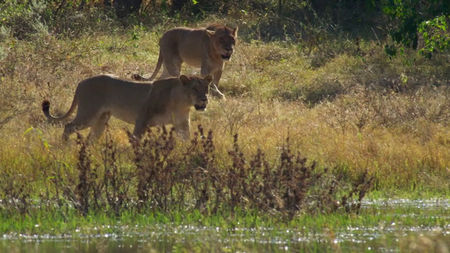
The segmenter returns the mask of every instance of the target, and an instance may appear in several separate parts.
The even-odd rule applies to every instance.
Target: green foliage
[[[409,48],[418,49],[419,45],[419,31],[423,34],[426,33],[428,29],[442,29],[444,20],[439,17],[444,17],[450,14],[450,5],[448,1],[444,0],[432,0],[428,1],[414,0],[383,0],[382,3],[383,12],[394,22],[390,31],[390,35],[394,42]],[[428,41],[425,42],[425,51],[429,52],[430,48],[433,51],[438,49],[433,44],[437,43],[442,44],[440,36],[436,37],[427,37]],[[395,55],[397,51],[393,45],[386,45],[386,53],[390,55]]]
[[[42,143],[46,149],[49,149],[51,146],[45,138],[42,131],[39,129],[33,127],[29,127],[23,134],[23,136],[25,136],[30,134],[34,132],[42,142]]]
[[[28,1],[9,0],[0,2],[0,25],[2,30],[6,30],[11,34],[9,35],[21,39],[25,39],[34,33],[47,32],[47,29],[43,22],[43,17],[47,14],[49,14],[46,9],[47,5],[44,1],[38,1],[34,0],[29,2]]]
[[[450,50],[450,31],[449,26],[450,20],[450,16],[439,16],[432,20],[422,22],[419,26],[418,31],[422,34],[424,46],[418,51],[423,55],[429,58],[435,53],[442,53]]]

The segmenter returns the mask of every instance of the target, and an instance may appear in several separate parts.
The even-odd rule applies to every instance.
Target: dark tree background
[[[142,0],[112,0],[114,1],[109,0],[105,0],[104,4],[106,5],[104,6],[113,6],[115,10],[116,14],[119,18],[123,18],[129,16],[129,15],[138,13],[142,3]]]

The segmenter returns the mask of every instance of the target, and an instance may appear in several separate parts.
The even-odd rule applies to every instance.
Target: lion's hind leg
[[[63,141],[66,142],[69,140],[70,135],[74,133],[76,131],[81,130],[86,128],[87,127],[80,126],[71,122],[66,125],[62,136]]]
[[[91,126],[89,135],[88,136],[88,140],[91,144],[92,143],[96,141],[101,137],[105,130],[106,126],[109,121],[111,117],[111,115],[109,112],[105,112],[100,116],[95,124]]]
[[[163,70],[160,79],[171,77],[177,77],[180,75],[181,71],[181,66],[183,62],[181,58],[177,53],[173,53],[172,50],[169,50],[163,54]]]
[[[91,134],[94,130],[95,133],[105,130],[100,127],[100,125],[98,122],[106,119],[104,115],[106,113],[99,110],[90,110],[81,106],[79,106],[77,115],[74,120],[66,125],[64,130],[63,137],[63,141],[68,141],[70,135],[77,131],[83,130],[90,127],[94,127],[91,130]]]

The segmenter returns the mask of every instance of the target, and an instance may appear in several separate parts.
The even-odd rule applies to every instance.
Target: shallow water
[[[81,231],[75,231],[69,235],[54,236],[44,235],[25,235],[12,233],[3,236],[0,240],[0,252],[181,252],[294,252],[364,252],[437,252],[443,249],[450,249],[450,202],[446,200],[416,200],[399,199],[384,201],[365,201],[362,212],[377,216],[378,222],[364,221],[364,214],[354,217],[363,221],[358,224],[372,224],[354,226],[331,224],[329,229],[301,228],[296,228],[281,230],[274,228],[238,228],[225,230],[215,227],[177,226],[169,224],[149,227],[144,227],[137,225],[133,227],[115,227],[111,230],[118,232],[106,234],[85,233]]]

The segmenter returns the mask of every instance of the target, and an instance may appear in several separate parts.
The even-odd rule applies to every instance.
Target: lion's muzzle
[[[194,106],[197,111],[206,111],[206,104],[199,105],[195,104]]]
[[[233,49],[232,47],[230,48],[224,48],[224,51],[222,51],[226,53],[221,54],[221,57],[222,59],[227,61],[231,59],[231,55],[233,54]]]
[[[229,61],[231,58],[231,54],[229,55],[221,55],[221,58],[224,60]]]
[[[194,104],[195,109],[198,111],[206,111],[207,103],[208,103],[208,99],[206,98],[202,98],[198,100],[200,100],[200,103],[198,103]]]

